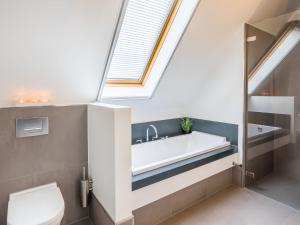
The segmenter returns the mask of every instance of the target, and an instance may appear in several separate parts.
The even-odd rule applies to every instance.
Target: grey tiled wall
[[[150,225],[157,224],[170,217],[175,215],[179,212],[192,206],[198,203],[220,191],[225,189],[231,186],[233,181],[232,173],[232,169],[227,169],[229,170],[224,171],[181,190],[156,201],[133,211],[134,218],[134,224],[139,225]],[[96,225],[115,225],[112,221],[105,210],[93,195],[90,207],[90,211],[91,221]],[[121,224],[124,225],[132,225],[133,221],[129,220]]]
[[[8,198],[9,193],[18,191],[35,186],[45,184],[56,181],[61,189],[65,202],[66,209],[63,224],[68,224],[88,216],[88,211],[80,207],[79,194],[79,182],[82,166],[87,166],[87,133],[86,106],[82,105],[78,106],[54,107],[55,106],[40,107],[8,108],[0,109],[0,224],[6,224],[6,218]],[[19,117],[37,117],[44,116],[49,117],[49,135],[18,139],[15,138],[15,119]]]
[[[135,223],[137,225],[149,225],[158,224],[163,221],[192,206],[215,194],[216,193],[229,187],[232,185],[232,168],[222,172],[199,182],[179,191],[172,194],[149,204],[138,209],[133,212]]]
[[[106,211],[101,204],[93,194],[91,195],[90,208],[90,220],[92,221],[93,225],[132,225],[134,224],[134,219],[132,218],[129,219],[121,222],[120,223],[116,223],[114,222]],[[135,223],[137,225],[139,224],[137,224]]]
[[[152,125],[156,126],[156,127],[158,131],[159,137],[166,136],[173,137],[171,136],[176,136],[182,134],[182,132],[180,126],[180,119],[176,118],[177,119],[173,119],[154,121],[150,122],[138,123],[132,124],[132,143],[135,144],[137,140],[141,139],[144,143],[146,140],[146,130],[148,126],[152,124]],[[149,132],[150,135],[154,135],[153,130],[154,129],[150,129]]]
[[[156,121],[141,123],[137,123],[132,125],[132,144],[136,144],[136,140],[142,139],[144,143],[146,139],[146,131],[147,127],[151,124],[155,125],[157,128],[159,137],[167,136],[171,137],[183,134],[180,127],[181,118],[175,118],[177,119],[172,119]],[[197,131],[218,135],[226,137],[230,141],[232,145],[238,145],[238,125],[213,121],[204,120],[200,119],[193,118],[193,125],[192,130]],[[150,129],[150,135],[153,135],[153,131],[154,130]]]
[[[281,127],[285,129],[290,129],[291,125],[291,117],[290,115],[278,114],[271,113],[253,112],[248,112],[248,122],[251,123],[259,124],[264,125]]]
[[[238,126],[239,125],[220,122],[206,120],[198,119],[193,119],[194,123],[193,124],[193,130],[203,132],[221,136],[226,137],[228,141],[230,141],[232,145],[238,145]]]

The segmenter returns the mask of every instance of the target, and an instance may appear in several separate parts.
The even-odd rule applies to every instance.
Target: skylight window
[[[118,25],[105,71],[100,93],[99,98],[113,98],[117,99],[128,98],[150,98],[154,91],[189,21],[199,0],[128,0],[126,5],[122,11],[121,18]]]
[[[253,94],[257,89],[272,73],[277,67],[300,42],[300,29],[298,23],[291,23],[287,29],[274,45],[259,62],[255,68],[251,72],[249,76],[248,89],[248,95]]]

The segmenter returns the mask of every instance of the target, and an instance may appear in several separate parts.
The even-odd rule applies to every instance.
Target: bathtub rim
[[[199,150],[196,150],[190,153],[183,154],[175,157],[172,157],[168,159],[162,160],[152,164],[136,168],[135,171],[132,167],[132,175],[134,176],[147,172],[157,169],[161,167],[164,167],[168,165],[173,164],[177,162],[182,161],[201,155],[205,154],[212,151],[224,148],[228,146],[230,146],[230,142],[226,141],[224,143],[219,145],[212,148],[207,149],[199,153]]]
[[[191,152],[171,157],[171,158],[166,159],[155,162],[147,165],[134,168],[132,162],[132,176],[134,176],[160,168],[171,164],[201,155],[215,150],[224,148],[231,145],[232,144],[228,141],[226,137],[218,135],[208,133],[199,131],[193,131],[190,133],[177,136],[171,137],[167,139],[160,139],[154,142],[158,142],[169,141],[169,140],[183,138],[184,136],[197,135],[197,134],[214,137],[223,140],[223,142],[215,146],[206,149],[201,151],[201,153],[199,149]],[[154,143],[152,142],[146,142],[138,145],[150,145]],[[185,137],[188,138],[190,137]]]

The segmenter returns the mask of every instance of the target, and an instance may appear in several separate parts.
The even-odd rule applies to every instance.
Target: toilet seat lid
[[[9,198],[8,209],[8,214],[7,219],[8,225],[48,225],[55,221],[59,218],[63,216],[64,212],[64,201],[61,193],[56,183],[46,185],[30,189],[16,193],[10,194]]]

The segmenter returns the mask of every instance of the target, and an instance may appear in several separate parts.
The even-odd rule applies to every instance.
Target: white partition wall
[[[249,99],[249,111],[254,112],[255,112],[275,113],[279,114],[294,115],[294,105],[295,100],[293,96],[251,96]]]
[[[88,105],[88,138],[89,160],[89,175],[93,178],[94,184],[93,192],[95,196],[107,212],[111,218],[117,224],[132,218],[132,202],[131,179],[131,109],[128,107],[103,104],[95,104],[97,103]]]

